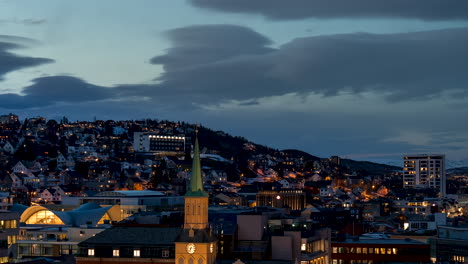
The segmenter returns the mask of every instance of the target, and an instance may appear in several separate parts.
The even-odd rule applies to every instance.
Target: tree
[[[55,171],[55,170],[57,167],[57,161],[56,159],[52,159],[48,164],[48,167],[49,171]]]
[[[20,160],[32,161],[36,159],[35,149],[36,149],[34,145],[31,141],[27,140],[25,140],[20,146],[16,152],[15,151],[14,157]]]
[[[82,175],[86,178],[88,177],[89,165],[90,167],[89,163],[85,162],[76,162],[74,170]]]

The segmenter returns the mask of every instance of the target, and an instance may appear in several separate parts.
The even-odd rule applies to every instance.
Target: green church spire
[[[197,135],[195,141],[193,160],[192,165],[192,172],[191,176],[189,189],[185,195],[185,196],[204,197],[209,195],[204,191],[203,184],[200,157],[198,139]]]

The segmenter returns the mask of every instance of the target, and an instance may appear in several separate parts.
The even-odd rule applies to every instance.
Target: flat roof
[[[152,196],[165,196],[165,194],[161,192],[148,190],[139,191],[137,190],[128,190],[122,191],[118,190],[120,191],[108,191],[99,193],[93,196],[96,197],[114,197],[118,196],[123,197],[138,197],[147,196],[145,197]]]
[[[412,239],[373,239],[365,238],[363,239],[356,240],[352,239],[347,239],[344,241],[333,241],[330,243],[334,243],[355,244],[375,244],[382,245],[387,244],[396,245],[400,244],[409,245],[428,245],[428,244]]]

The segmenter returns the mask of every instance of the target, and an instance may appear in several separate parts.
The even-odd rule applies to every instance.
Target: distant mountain
[[[341,161],[341,165],[350,169],[354,171],[357,171],[366,172],[371,175],[380,175],[403,170],[402,169],[402,167],[395,166],[366,161],[357,161],[349,159],[342,159]]]
[[[306,152],[300,150],[292,149],[284,149],[286,150],[282,150],[282,152],[292,156],[301,157],[301,156],[304,157],[305,160],[316,161],[314,160],[319,160],[322,158],[315,156],[314,156]]]
[[[468,166],[466,167],[462,167],[447,169],[446,172],[450,174],[457,174],[468,175]]]
[[[447,160],[446,163],[446,168],[450,169],[455,168],[457,168],[468,167],[468,159],[463,159],[465,160]]]
[[[377,163],[385,164],[398,167],[403,165],[403,155],[401,158],[391,159],[379,159],[374,158],[369,161]],[[446,168],[448,169],[464,167],[468,167],[468,159],[457,160],[447,159],[446,160]]]
[[[246,160],[254,155],[262,154],[264,155],[277,156],[277,157],[286,155],[292,158],[303,158],[304,161],[320,161],[325,159],[310,154],[304,151],[293,149],[285,149],[280,151],[272,148],[254,143],[242,137],[238,137],[230,135],[222,131],[214,131],[205,127],[199,127],[200,132],[198,135],[201,147],[205,147],[208,149],[217,151],[222,157],[229,159],[234,158],[234,160],[241,164],[246,164]],[[370,175],[382,175],[397,171],[402,171],[401,167],[373,162],[365,161],[357,161],[349,159],[341,159],[341,166],[360,173]]]

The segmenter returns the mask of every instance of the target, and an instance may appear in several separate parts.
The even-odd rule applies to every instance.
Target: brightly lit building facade
[[[404,157],[403,180],[403,184],[404,188],[428,188],[437,190],[440,197],[445,197],[446,193],[446,185],[445,162],[445,155],[432,155],[422,154],[420,155],[409,155]]]
[[[144,153],[151,153],[163,155],[183,155],[185,152],[186,144],[186,140],[185,135],[163,135],[155,133],[145,132],[134,132],[134,151]]]
[[[75,254],[78,248],[78,243],[101,232],[109,227],[111,223],[121,221],[121,210],[119,205],[103,207],[95,203],[87,203],[75,209],[66,211],[58,210],[52,210],[44,206],[33,206],[29,207],[16,205],[11,209],[20,214],[20,218],[19,235],[16,241],[17,253],[18,259],[27,259],[39,257],[57,257],[62,255]]]

